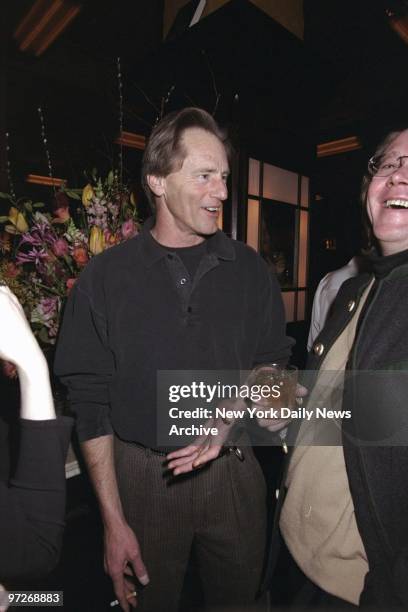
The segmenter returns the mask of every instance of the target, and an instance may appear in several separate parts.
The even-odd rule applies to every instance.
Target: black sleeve
[[[258,342],[253,367],[265,363],[276,363],[282,366],[286,366],[291,354],[291,349],[294,344],[294,340],[286,335],[286,327],[284,307],[280,287],[275,274],[270,270],[265,262],[259,256],[258,263],[258,277],[259,315],[260,323],[258,327]],[[255,418],[245,418],[245,425],[250,437],[253,446],[280,446],[282,442],[279,432],[273,433],[259,426]]]
[[[82,441],[113,433],[110,418],[109,385],[114,369],[114,359],[108,345],[106,319],[103,313],[103,305],[102,291],[98,288],[100,284],[90,269],[77,283],[72,290],[66,306],[58,341],[54,367],[55,373],[68,388],[70,405],[77,418],[76,424],[79,440]]]
[[[64,524],[65,508],[65,460],[70,438],[72,419],[64,416],[57,419],[42,421],[21,420],[20,449],[15,473],[8,486],[4,483],[0,483],[0,580],[5,581],[17,578],[35,578],[52,570],[58,560],[61,547]]]

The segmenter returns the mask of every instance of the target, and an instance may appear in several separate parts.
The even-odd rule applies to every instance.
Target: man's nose
[[[226,183],[224,179],[222,178],[214,177],[212,193],[211,195],[222,201],[227,199],[228,195],[228,191]]]

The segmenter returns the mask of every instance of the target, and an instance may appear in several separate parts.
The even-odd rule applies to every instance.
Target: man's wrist
[[[106,511],[102,510],[101,512],[102,516],[102,520],[104,527],[105,531],[110,532],[115,532],[117,529],[127,525],[127,523],[123,514],[120,510],[113,511],[113,510]]]

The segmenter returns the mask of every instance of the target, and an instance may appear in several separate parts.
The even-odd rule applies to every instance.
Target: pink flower
[[[49,338],[53,338],[57,335],[58,329],[58,316],[60,305],[60,300],[56,297],[50,297],[46,298],[41,298],[39,302],[32,311],[30,319],[31,323],[37,323],[45,327]]]
[[[85,247],[81,246],[78,246],[74,247],[72,255],[74,259],[78,266],[82,267],[85,266],[89,259],[88,255],[87,250]]]
[[[34,263],[38,266],[41,264],[42,260],[48,260],[50,255],[46,252],[44,248],[38,248],[34,247],[26,253],[22,253],[21,251],[17,253],[16,260],[17,264],[30,263]]]
[[[69,220],[70,216],[69,210],[64,208],[58,208],[60,209],[55,209],[53,212],[54,216],[52,220],[53,223],[64,223]]]
[[[121,228],[121,232],[124,239],[126,240],[138,234],[138,227],[134,220],[132,219],[128,219],[122,224]]]
[[[1,362],[3,374],[7,377],[11,379],[13,379],[17,378],[17,370],[16,366],[12,363],[7,361],[3,361]]]
[[[58,192],[55,197],[52,208],[53,208],[53,214],[55,218],[53,222],[57,223],[61,223],[66,221],[70,218],[69,203],[68,197],[62,192]]]
[[[112,246],[120,242],[120,237],[118,234],[114,233],[107,229],[103,231],[103,233],[105,241],[105,245],[108,247]]]
[[[69,294],[69,293],[74,285],[76,281],[76,278],[68,278],[66,282],[67,293]]]
[[[7,262],[3,267],[3,274],[5,278],[15,278],[21,273],[21,269],[18,267],[12,262]]]
[[[63,238],[59,238],[52,244],[52,249],[54,253],[57,257],[61,257],[67,254],[68,254],[69,248],[67,241]]]
[[[40,300],[39,309],[41,312],[45,321],[50,320],[54,315],[57,308],[58,303],[57,298],[51,297],[49,298],[43,298]]]

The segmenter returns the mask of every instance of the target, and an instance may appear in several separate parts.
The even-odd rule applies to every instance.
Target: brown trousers
[[[233,454],[225,455],[196,472],[175,478],[171,477],[166,469],[164,456],[139,446],[115,438],[115,461],[119,490],[126,518],[139,540],[143,558],[150,577],[150,583],[138,596],[138,612],[177,612],[190,554],[194,554],[205,599],[206,606],[235,610],[254,602],[259,587],[264,558],[266,532],[266,489],[262,471],[250,447],[244,448],[245,460],[241,461]]]

